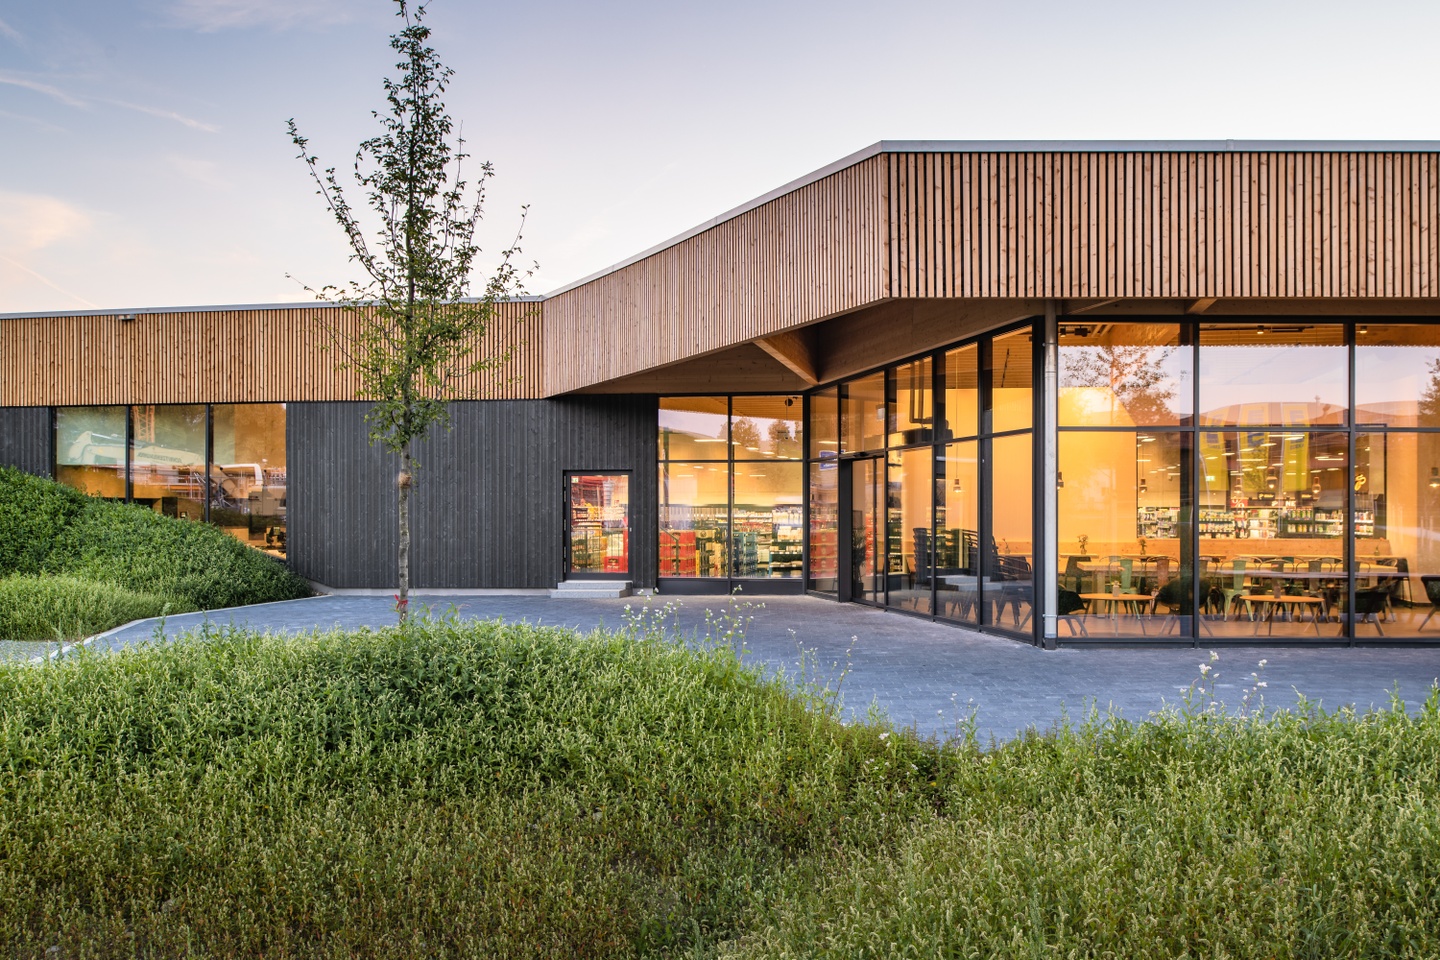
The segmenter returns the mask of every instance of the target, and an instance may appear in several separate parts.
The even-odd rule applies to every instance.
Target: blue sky
[[[1354,2],[923,2],[535,3],[509,4],[433,0],[428,18],[441,58],[458,72],[447,100],[476,157],[495,163],[483,240],[488,250],[505,246],[528,202],[525,255],[541,264],[530,290],[542,293],[595,271],[880,139],[1440,139],[1439,3]],[[345,249],[283,131],[294,116],[323,160],[345,168],[381,102],[379,78],[392,64],[393,4],[367,0],[0,0],[0,312],[308,300],[301,283],[320,286],[354,277]]]

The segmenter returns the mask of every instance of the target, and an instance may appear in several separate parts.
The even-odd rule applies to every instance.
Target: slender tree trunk
[[[398,566],[399,588],[397,600],[397,607],[400,623],[404,623],[408,615],[408,597],[410,586],[410,526],[409,501],[412,483],[411,458],[410,444],[407,440],[400,452],[401,467],[397,478],[398,496]]]

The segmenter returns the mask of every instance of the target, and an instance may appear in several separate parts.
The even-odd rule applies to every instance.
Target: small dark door
[[[575,473],[566,473],[566,542],[565,573],[567,579],[602,578],[624,579],[630,576],[630,534],[631,524],[628,473]]]

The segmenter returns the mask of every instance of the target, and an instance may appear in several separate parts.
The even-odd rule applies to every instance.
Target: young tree
[[[474,233],[482,216],[485,185],[494,172],[490,163],[481,163],[473,186],[461,176],[465,140],[457,134],[441,98],[454,71],[444,66],[428,43],[431,31],[423,23],[426,5],[395,0],[404,28],[391,36],[390,45],[399,55],[399,78],[383,79],[387,109],[373,112],[382,132],[358,145],[353,176],[368,200],[370,235],[360,213],[348,202],[334,167],[322,169],[292,118],[288,132],[331,214],[343,230],[363,279],[311,292],[344,308],[326,332],[342,366],[357,374],[358,397],[374,401],[366,417],[371,444],[379,443],[398,456],[398,613],[404,622],[410,587],[410,504],[415,466],[414,444],[436,423],[449,428],[449,407],[462,377],[503,364],[508,351],[479,350],[501,302],[523,293],[523,280],[530,275],[515,266],[521,234],[501,255],[478,297],[470,293],[479,252]]]

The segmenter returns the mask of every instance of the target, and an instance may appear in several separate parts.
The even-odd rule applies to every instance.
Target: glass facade
[[[621,473],[568,474],[566,488],[567,526],[567,576],[622,576],[630,574],[630,530],[629,475]]]
[[[61,407],[55,410],[55,479],[93,496],[137,503],[169,516],[213,523],[252,547],[283,558],[286,551],[286,453],[284,404],[193,405]]]
[[[659,577],[692,580],[792,580],[799,584],[803,571],[804,531],[804,404],[800,396],[662,397],[659,404]]]

